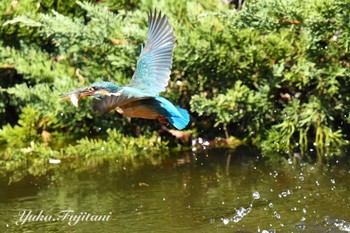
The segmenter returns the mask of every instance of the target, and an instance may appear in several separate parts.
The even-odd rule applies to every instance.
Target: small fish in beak
[[[90,96],[94,94],[94,92],[92,89],[88,88],[83,88],[73,91],[64,93],[59,96],[64,96],[60,99],[63,100],[70,100],[75,107],[78,107],[79,103],[79,99],[81,98]]]
[[[79,94],[75,93],[74,93],[70,95],[70,100],[75,107],[78,107],[79,103]]]

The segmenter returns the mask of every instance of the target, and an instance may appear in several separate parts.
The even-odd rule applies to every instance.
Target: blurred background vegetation
[[[128,83],[134,71],[141,44],[145,41],[147,30],[147,13],[154,8],[162,10],[169,18],[177,39],[170,86],[163,96],[191,111],[191,122],[185,134],[192,134],[192,139],[201,138],[218,141],[222,137],[227,143],[237,138],[248,145],[261,150],[266,156],[285,155],[301,157],[311,153],[325,159],[345,152],[350,135],[350,81],[349,77],[350,57],[350,1],[336,0],[257,0],[245,1],[242,6],[237,6],[239,1],[201,0],[162,0],[158,1],[114,0],[80,2],[51,0],[3,0],[0,9],[0,144],[3,148],[0,153],[0,166],[12,171],[26,164],[41,163],[43,159],[71,156],[103,156],[110,152],[121,156],[155,152],[188,146],[191,140],[178,140],[161,132],[169,132],[154,121],[124,118],[115,113],[100,115],[93,111],[88,100],[82,101],[78,109],[69,102],[59,101],[59,94],[97,81],[106,80],[122,85]]]

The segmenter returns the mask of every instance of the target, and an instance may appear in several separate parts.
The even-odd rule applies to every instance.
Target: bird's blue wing
[[[127,86],[140,89],[145,93],[152,96],[156,96],[160,92],[164,91],[168,84],[170,77],[172,62],[173,51],[175,46],[175,37],[172,29],[165,15],[155,12],[149,14],[149,26],[146,43],[143,49],[137,62],[137,67],[130,84]]]
[[[122,87],[121,89],[115,92],[111,92],[106,94],[107,95],[101,95],[94,99],[93,102],[93,108],[98,111],[103,112],[107,112],[124,105],[134,101],[150,97],[140,89],[129,87]]]

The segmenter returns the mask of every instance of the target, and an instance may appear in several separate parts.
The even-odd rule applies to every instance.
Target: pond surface
[[[330,165],[294,164],[290,161],[280,162],[273,162],[245,151],[213,150],[198,153],[184,152],[156,162],[150,156],[149,161],[137,166],[130,164],[122,164],[118,161],[107,161],[86,171],[78,172],[63,168],[68,161],[55,164],[49,175],[37,178],[27,178],[16,184],[8,185],[4,183],[0,184],[0,232],[213,232],[350,232],[350,166],[348,161],[338,161]]]

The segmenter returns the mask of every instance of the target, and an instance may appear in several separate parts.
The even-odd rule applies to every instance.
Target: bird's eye
[[[88,88],[90,89],[88,90],[93,91],[97,91],[99,88],[95,86],[93,86]]]

